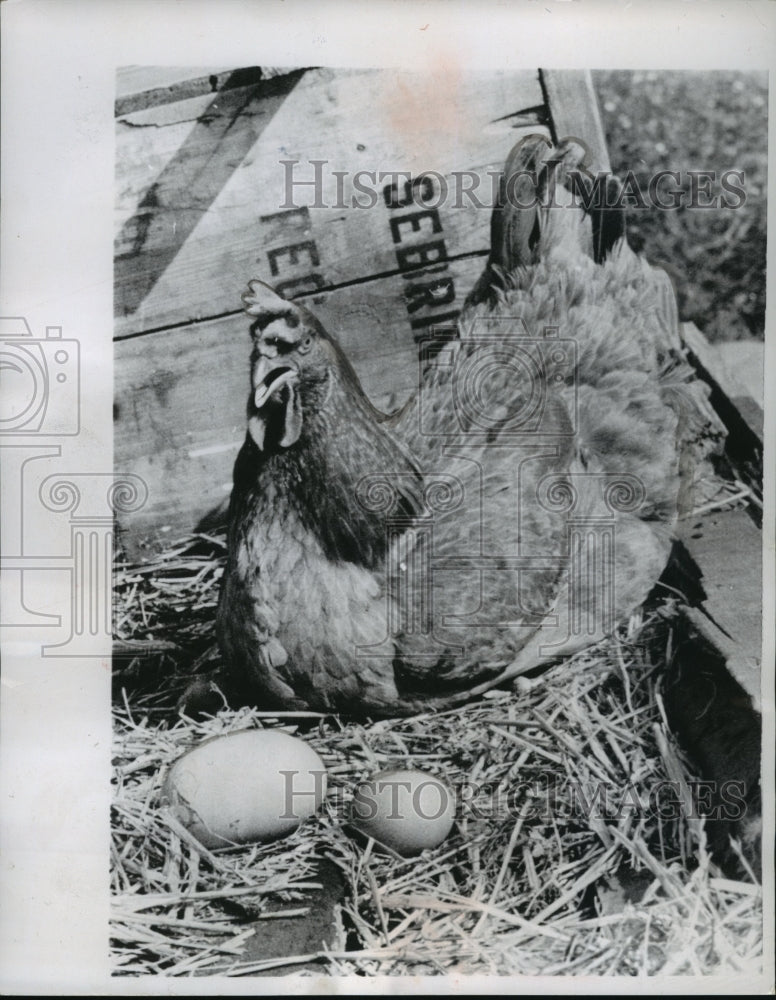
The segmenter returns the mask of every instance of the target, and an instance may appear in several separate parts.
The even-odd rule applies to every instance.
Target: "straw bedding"
[[[761,964],[761,890],[742,855],[742,880],[727,879],[707,851],[705,828],[690,806],[690,769],[667,729],[661,695],[665,664],[671,659],[677,600],[660,584],[649,604],[603,643],[454,711],[364,724],[314,713],[286,714],[228,707],[217,685],[203,679],[213,710],[194,720],[175,708],[192,673],[218,665],[212,627],[224,552],[223,537],[198,535],[182,540],[140,566],[118,559],[115,580],[117,644],[114,709],[114,788],[112,818],[112,950],[115,975],[247,975],[285,973],[343,975],[515,974],[588,975],[756,974]],[[327,765],[329,790],[322,808],[285,841],[210,852],[200,846],[159,802],[167,766],[202,739],[252,727],[279,727],[308,741]],[[414,767],[443,778],[458,794],[457,820],[452,834],[440,847],[411,860],[393,856],[353,836],[347,827],[347,806],[360,780],[389,767]],[[308,935],[304,952],[280,955],[261,945],[273,921],[304,922],[320,896],[322,858],[343,883],[318,938]],[[683,807],[662,809],[656,791],[666,781]],[[726,505],[736,491],[731,487],[705,504]]]

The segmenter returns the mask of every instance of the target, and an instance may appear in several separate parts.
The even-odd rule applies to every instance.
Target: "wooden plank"
[[[200,521],[226,503],[231,487],[232,465],[245,434],[245,415],[249,389],[249,320],[241,311],[221,318],[116,342],[114,463],[117,469],[142,476],[149,488],[149,500],[141,510],[121,520],[124,543],[132,557],[142,557],[143,547],[154,548],[172,535],[192,532]],[[408,281],[399,274],[302,298],[331,333],[335,334],[351,359],[367,393],[378,407],[389,412],[414,393],[418,378],[417,340],[430,332],[432,322],[457,311],[485,264],[482,257],[470,257],[449,262],[445,275],[456,295],[451,303],[409,314],[405,305]],[[412,330],[411,318],[425,318],[429,322]]]
[[[494,128],[499,119],[542,102],[537,72],[465,75],[401,74],[391,71],[308,70],[289,87],[289,77],[274,78],[275,92],[268,94],[266,82],[220,94],[204,107],[148,109],[126,117],[119,127],[118,211],[123,223],[117,241],[116,330],[119,337],[224,313],[233,307],[234,293],[262,263],[267,280],[278,278],[267,265],[267,238],[276,238],[278,214],[297,205],[309,208],[309,239],[315,243],[320,287],[329,288],[396,269],[395,246],[384,192],[391,180],[377,175],[408,171],[414,177],[426,170],[440,174],[419,210],[439,204],[438,216],[458,254],[487,249],[493,185],[489,172],[497,172],[518,132],[510,123]],[[288,188],[287,181],[309,181],[315,177],[314,159],[322,161],[323,208],[312,186]],[[453,176],[472,169],[479,180],[480,206],[457,191],[471,183]],[[431,234],[437,220],[429,215],[416,223]],[[443,200],[440,177],[448,182],[448,197]],[[372,210],[353,207],[353,196]],[[162,135],[169,127],[175,133],[168,139]],[[287,168],[279,161],[300,161]],[[370,194],[359,193],[359,182]]]
[[[710,402],[728,430],[727,452],[736,460],[757,467],[761,467],[763,451],[764,418],[762,409],[741,384],[733,371],[722,362],[721,356],[694,325],[685,323],[682,328],[682,336],[689,350],[689,358],[699,374],[711,387]]]
[[[550,120],[553,139],[557,141],[572,136],[589,150],[590,156],[587,166],[593,173],[611,173],[611,168],[605,136],[591,75],[589,71],[541,69],[539,74],[546,104],[550,110]]]
[[[755,708],[760,711],[760,669],[762,650],[762,535],[745,510],[717,511],[693,521],[683,536],[683,541],[702,573],[702,583],[706,596],[703,605],[706,615],[694,612],[692,622],[709,642],[724,655],[728,670],[750,697]]]
[[[143,93],[154,89],[175,87],[175,85],[206,77],[212,73],[228,71],[231,67],[215,66],[179,66],[128,65],[119,68],[116,73],[116,98]]]
[[[117,70],[116,95],[114,111],[116,117],[127,115],[139,110],[172,103],[193,97],[206,95],[240,86],[244,86],[296,71],[297,68],[250,67],[240,68],[217,66],[208,67],[129,66]]]
[[[217,66],[211,67],[153,66],[133,65],[119,68],[116,75],[116,95],[114,111],[117,117],[141,108],[181,99],[199,94],[211,93],[224,83],[231,71],[229,67]]]
[[[738,385],[735,390],[728,388],[728,394],[734,399],[740,399],[747,396],[755,402],[762,412],[764,405],[764,342],[755,340],[722,342],[712,345],[712,351],[717,357],[719,363],[713,365],[714,371],[726,373],[722,376],[727,386]]]
[[[762,403],[764,395],[764,343],[755,341],[720,344],[711,344],[694,324],[686,323],[683,327],[682,334],[695,362],[731,401],[748,399],[757,406],[759,413],[750,429],[761,437],[763,429],[762,414]],[[747,374],[742,378],[744,369]]]
[[[701,608],[686,608],[686,615],[693,628],[710,648],[716,650],[728,673],[750,698],[754,709],[761,711],[760,672],[762,644],[762,534],[747,510],[714,511],[697,519],[687,518],[680,526],[680,537],[701,573],[701,583],[706,595]],[[689,359],[698,373],[711,387],[711,403],[727,429],[726,453],[735,460],[747,462],[753,470],[761,470],[763,423],[762,411],[725,359],[736,345],[727,345],[723,351],[711,344],[694,324],[686,323],[682,327],[682,337],[689,350]],[[762,391],[763,365],[763,345],[758,344],[748,353],[750,381]]]

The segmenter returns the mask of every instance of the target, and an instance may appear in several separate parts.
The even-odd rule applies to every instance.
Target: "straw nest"
[[[119,559],[115,586],[119,657],[116,670],[112,872],[113,971],[118,975],[390,974],[607,975],[756,974],[762,953],[761,891],[755,880],[726,879],[707,851],[704,822],[691,807],[690,770],[666,726],[660,685],[674,638],[675,600],[666,590],[603,643],[455,711],[361,724],[331,716],[270,714],[253,708],[231,709],[212,685],[213,712],[195,720],[176,711],[175,702],[195,671],[217,664],[212,625],[224,554],[223,537],[196,535],[170,546],[151,563],[132,566]],[[160,789],[169,765],[200,740],[253,727],[281,728],[308,741],[325,762],[330,786],[323,807],[290,836],[276,843],[207,851],[160,805]],[[390,855],[352,836],[346,825],[348,805],[359,782],[375,772],[398,765],[438,775],[458,792],[457,820],[451,836],[438,848],[412,860]],[[321,897],[323,863],[340,884],[321,923],[294,938]],[[272,952],[273,926],[284,928],[285,946]],[[667,807],[655,790],[668,788],[681,808]],[[296,954],[287,941],[305,942]]]

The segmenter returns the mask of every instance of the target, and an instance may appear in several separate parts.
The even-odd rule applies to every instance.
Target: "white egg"
[[[413,770],[389,770],[379,773],[361,784],[356,791],[350,812],[351,826],[402,856],[411,856],[440,845],[450,833],[454,823],[456,803],[455,794],[447,784],[432,775]]]
[[[170,807],[178,820],[207,848],[273,840],[288,835],[319,807],[326,793],[326,774],[324,765],[317,753],[302,740],[278,730],[247,730],[209,740],[183,755],[171,767],[163,786],[161,801]]]

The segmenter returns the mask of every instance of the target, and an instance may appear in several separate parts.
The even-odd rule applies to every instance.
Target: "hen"
[[[544,662],[598,640],[643,601],[664,568],[684,491],[703,448],[710,415],[703,390],[682,358],[675,298],[667,276],[630,251],[618,210],[584,211],[569,184],[580,165],[581,148],[570,142],[553,149],[542,136],[530,136],[513,149],[502,176],[500,203],[493,213],[490,258],[459,319],[456,337],[424,344],[419,392],[401,411],[388,417],[372,407],[340,346],[308,311],[254,280],[242,299],[254,321],[247,437],[236,461],[230,511],[228,554],[218,613],[219,638],[227,667],[263,705],[376,715],[401,714],[453,705]]]

